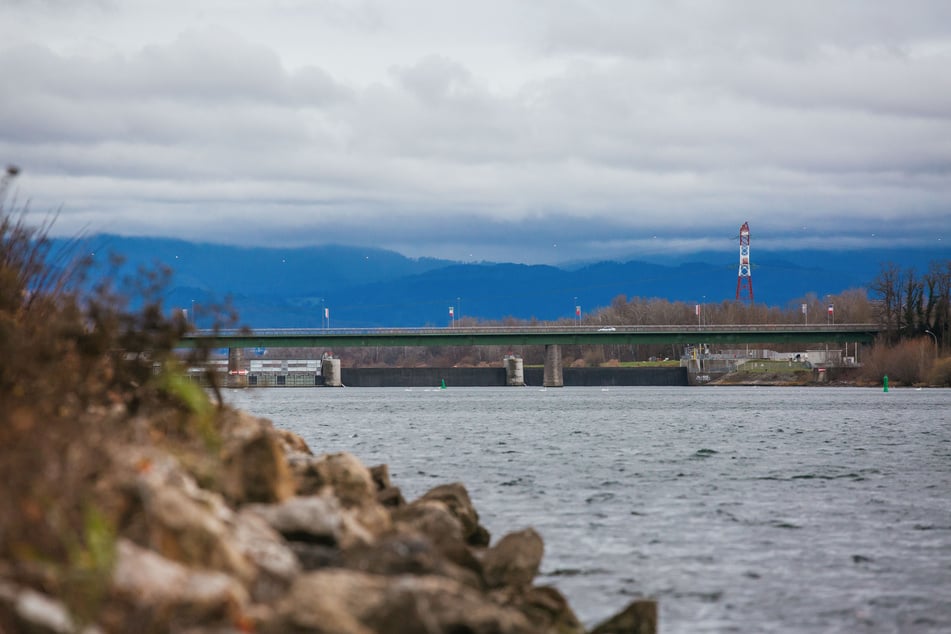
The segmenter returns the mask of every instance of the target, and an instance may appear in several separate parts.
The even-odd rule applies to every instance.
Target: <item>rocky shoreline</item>
[[[87,530],[86,552],[100,552],[101,565],[85,567],[82,600],[70,599],[70,576],[26,557],[0,563],[0,632],[95,633],[103,632],[326,633],[355,634],[429,632],[462,633],[656,633],[658,605],[652,600],[634,601],[608,621],[588,630],[579,622],[565,597],[554,587],[533,585],[545,550],[542,537],[530,527],[492,541],[462,483],[439,485],[415,500],[406,501],[383,465],[368,468],[349,453],[316,455],[300,437],[239,411],[224,408],[215,413],[215,429],[202,446],[171,442],[154,420],[131,419],[129,437],[89,436],[103,445],[93,487],[97,504],[113,529]],[[124,418],[120,407],[95,413],[97,419]]]

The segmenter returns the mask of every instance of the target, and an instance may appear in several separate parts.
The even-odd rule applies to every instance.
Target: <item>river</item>
[[[411,500],[437,484],[463,481],[494,541],[509,531],[533,526],[545,539],[545,556],[537,583],[558,586],[585,625],[593,625],[639,596],[658,599],[662,634],[709,632],[951,632],[951,390],[747,387],[631,388],[263,389],[226,392],[228,402],[303,436],[315,453],[349,451],[368,465],[388,463],[393,481]]]

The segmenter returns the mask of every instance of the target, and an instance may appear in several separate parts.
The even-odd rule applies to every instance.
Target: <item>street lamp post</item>
[[[930,330],[925,328],[924,332],[930,335],[934,341],[935,351],[935,357],[937,357],[938,351],[938,343],[936,335]]]

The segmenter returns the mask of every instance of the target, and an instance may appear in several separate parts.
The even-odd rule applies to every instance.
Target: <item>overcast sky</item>
[[[54,232],[172,236],[201,241],[276,246],[334,243],[388,247],[408,255],[470,260],[545,262],[735,247],[739,225],[749,220],[753,247],[941,246],[951,239],[951,3],[947,0],[481,0],[472,3],[447,0],[0,0],[0,161],[22,167],[15,194],[37,213],[60,209]]]

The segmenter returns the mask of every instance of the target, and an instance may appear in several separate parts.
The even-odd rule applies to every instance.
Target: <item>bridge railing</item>
[[[261,336],[339,336],[354,335],[358,336],[373,335],[424,335],[517,334],[592,333],[617,334],[704,332],[712,333],[747,332],[838,332],[878,332],[881,328],[876,324],[701,324],[631,325],[583,325],[497,326],[416,327],[406,328],[268,328],[247,330],[231,329],[217,331],[207,330],[196,330],[185,336],[192,338],[252,335]]]

